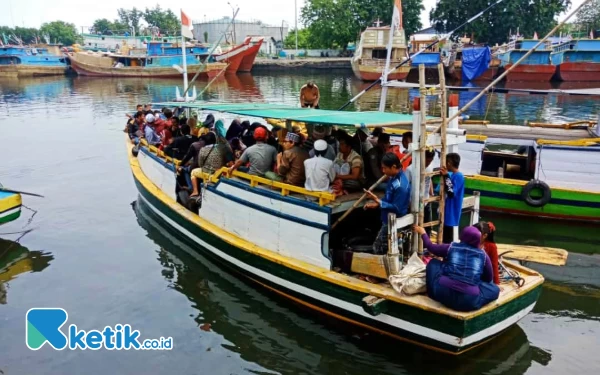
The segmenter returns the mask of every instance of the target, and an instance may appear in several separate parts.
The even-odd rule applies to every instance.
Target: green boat
[[[4,191],[0,190],[0,225],[13,221],[20,217],[21,213],[21,206],[22,204],[21,195],[17,193],[9,192]],[[2,186],[0,183],[0,189]]]

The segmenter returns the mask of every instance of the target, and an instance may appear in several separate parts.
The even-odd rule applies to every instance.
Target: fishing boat
[[[214,55],[215,61],[228,64],[225,73],[228,74],[235,74],[239,69],[244,59],[247,55],[249,50],[254,51],[253,47],[257,46],[251,43],[252,38],[246,38],[243,43],[232,47],[228,50],[223,51],[223,53],[218,55]],[[260,44],[255,52],[257,53],[260,48]]]
[[[77,52],[69,54],[70,63],[73,69],[80,75],[101,77],[105,76],[124,77],[170,78],[181,76],[181,66],[183,62],[182,48],[180,44],[157,41],[147,42],[145,49],[129,48],[125,46],[119,54],[111,53]],[[215,76],[228,65],[222,63],[210,63],[202,64],[197,56],[208,51],[207,47],[195,46],[186,46],[186,59],[188,76],[193,76],[200,70],[202,75],[211,78]]]
[[[357,233],[342,226],[335,229],[333,223],[358,202],[360,193],[337,197],[328,192],[316,192],[236,171],[229,177],[224,168],[211,175],[204,175],[202,204],[200,210],[192,211],[180,204],[175,173],[178,163],[154,147],[142,144],[138,152],[133,152],[133,146],[127,137],[129,162],[141,201],[169,228],[194,245],[197,249],[268,290],[319,312],[379,333],[435,350],[453,354],[463,353],[492,339],[524,317],[535,306],[544,278],[538,273],[517,265],[508,265],[526,281],[520,288],[512,283],[505,284],[499,299],[478,311],[466,313],[451,310],[423,295],[406,296],[397,292],[386,282],[373,284],[352,275],[352,266],[346,273],[348,254],[340,245],[344,238]],[[419,116],[376,112],[349,112],[308,109],[272,104],[164,103],[156,103],[157,106],[183,106],[204,116],[210,112],[226,119],[237,117],[266,124],[271,120],[283,121],[291,127],[293,123],[302,123],[306,126],[320,125],[354,129],[364,126],[372,127],[397,126],[420,129]],[[403,236],[411,231],[414,213],[390,221],[390,234]],[[393,240],[387,256],[372,256],[375,272],[385,279],[388,272],[384,266],[384,257],[399,260],[398,249]],[[346,226],[365,227],[364,211],[360,209]],[[465,200],[465,207],[475,207],[475,199]],[[453,142],[464,142],[464,136],[452,135]],[[363,257],[356,255],[352,263],[361,264]],[[417,159],[418,150],[412,155]],[[419,206],[418,198],[414,208]]]
[[[551,54],[552,63],[557,66],[557,75],[560,80],[565,81],[600,81],[600,39],[575,39],[555,46]]]
[[[0,76],[18,77],[60,75],[64,75],[67,70],[67,65],[65,57],[61,54],[57,54],[51,53],[49,47],[44,48],[40,47],[39,48],[19,45],[5,45],[0,47]]]
[[[506,81],[550,81],[556,72],[556,66],[552,64],[550,57],[552,50],[552,42],[548,41],[540,46],[519,65],[506,76]],[[508,69],[531,49],[538,44],[538,40],[518,39],[520,40],[513,40],[509,43],[501,47],[498,53],[498,58],[501,62],[501,68]]]
[[[21,214],[21,209],[22,201],[21,194],[7,191],[0,190],[0,225],[13,221],[19,218]],[[2,186],[0,183],[0,189]]]
[[[361,33],[360,40],[351,61],[353,71],[356,77],[364,81],[375,81],[381,78],[386,63],[387,53],[387,46],[390,35],[390,27],[369,27]],[[396,66],[408,58],[408,51],[404,29],[400,27],[394,29],[392,44],[391,65]],[[410,63],[388,73],[388,79],[400,81],[406,79],[410,71]]]
[[[263,42],[265,38],[261,37],[248,37],[249,48],[247,50],[238,69],[238,72],[250,72],[252,69],[255,60],[259,52]]]
[[[478,61],[488,48],[484,46],[463,46],[450,53],[454,56],[450,56],[447,70],[452,78],[457,81],[492,81],[499,73],[501,61],[494,53],[490,54],[489,62],[486,70],[482,69],[474,74],[468,75],[464,78],[463,71],[463,63],[470,67],[474,64],[477,65]],[[463,51],[468,52],[463,55]]]

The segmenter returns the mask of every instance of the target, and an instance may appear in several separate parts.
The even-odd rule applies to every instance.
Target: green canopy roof
[[[312,109],[296,107],[285,105],[262,103],[231,103],[227,104],[206,102],[196,102],[192,103],[176,102],[167,102],[163,103],[154,103],[154,105],[162,107],[180,107],[229,113],[239,115],[293,121],[316,124],[355,127],[378,127],[400,125],[408,125],[412,124],[412,115],[386,112],[372,111],[358,112]]]

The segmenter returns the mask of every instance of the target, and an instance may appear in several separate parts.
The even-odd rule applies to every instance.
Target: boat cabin
[[[50,54],[47,48],[38,48],[19,46],[5,46],[0,48],[0,65],[15,65],[22,64],[44,66],[66,66],[65,58],[61,55]]]

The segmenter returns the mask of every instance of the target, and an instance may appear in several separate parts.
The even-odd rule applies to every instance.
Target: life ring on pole
[[[539,208],[544,206],[550,202],[551,198],[551,190],[549,186],[544,182],[536,179],[531,181],[525,185],[523,189],[521,194],[522,198],[528,206]],[[541,190],[542,194],[541,198],[534,198],[531,196],[531,192],[536,189]]]

